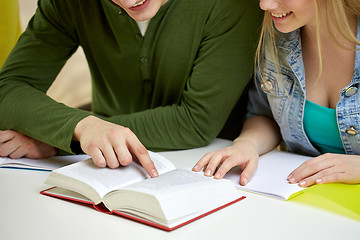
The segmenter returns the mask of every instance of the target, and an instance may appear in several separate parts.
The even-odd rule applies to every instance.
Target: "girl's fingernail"
[[[316,179],[316,183],[320,184],[321,182],[322,184],[322,179]]]
[[[210,176],[211,172],[210,170],[206,170],[205,174],[206,176]]]
[[[304,181],[300,181],[299,184],[301,187],[305,186],[306,182]]]
[[[193,170],[198,170],[199,166],[197,165],[196,164],[193,168]]]
[[[216,173],[214,177],[216,178],[220,178],[220,173]]]
[[[295,181],[295,177],[294,179],[293,177],[289,179],[290,184],[291,183],[294,183]]]

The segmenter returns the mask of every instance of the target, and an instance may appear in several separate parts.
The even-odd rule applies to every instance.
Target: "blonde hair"
[[[339,34],[348,42],[353,44],[358,47],[360,44],[356,36],[353,32],[348,19],[348,15],[360,15],[360,0],[314,0],[314,7],[316,16],[317,30],[317,40],[319,60],[319,70],[318,81],[322,74],[322,62],[320,38],[320,23],[333,23],[331,24],[322,24],[325,26],[325,30],[334,42],[340,46],[346,48],[336,37]],[[260,59],[261,53],[264,48],[266,43],[267,47],[270,47],[269,52],[276,65],[277,73],[280,74],[276,42],[276,29],[275,29],[269,12],[267,10],[264,15],[263,23],[255,57],[255,66],[260,74],[260,81],[263,82],[263,77],[261,73]],[[359,49],[353,48],[354,51]]]

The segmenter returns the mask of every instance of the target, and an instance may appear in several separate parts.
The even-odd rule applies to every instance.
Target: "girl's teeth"
[[[288,13],[271,13],[272,16],[278,18],[284,17],[288,15],[290,12],[286,12]]]

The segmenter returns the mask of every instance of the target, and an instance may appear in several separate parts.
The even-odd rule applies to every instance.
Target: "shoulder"
[[[49,21],[54,21],[61,25],[73,25],[77,22],[86,22],[100,16],[103,17],[105,13],[110,10],[115,10],[115,7],[111,0],[38,0],[38,7],[37,14],[42,15]]]
[[[55,5],[60,6],[72,4],[75,6],[80,5],[90,5],[97,4],[97,5],[101,3],[103,1],[101,0],[38,0],[38,4],[43,5],[41,4],[51,5]],[[111,2],[111,0],[107,0],[110,2]]]
[[[181,6],[187,8],[191,8],[196,10],[200,12],[205,11],[210,11],[213,13],[222,12],[223,14],[227,14],[236,12],[238,16],[242,14],[242,13],[250,10],[256,12],[261,12],[257,1],[249,0],[168,0],[173,1],[173,5],[177,7],[176,8]]]
[[[234,8],[243,9],[254,8],[261,9],[259,8],[259,4],[257,1],[247,0],[220,0],[222,1],[216,0],[187,0],[193,2],[197,2],[200,4],[204,4],[213,6],[219,8],[224,8],[230,11]]]
[[[49,10],[51,9],[55,11],[68,11],[69,15],[71,13],[78,12],[84,10],[91,11],[99,9],[103,8],[102,7],[103,3],[108,2],[108,4],[112,4],[110,0],[106,1],[100,0],[38,0],[38,7],[42,9],[45,9]]]
[[[216,10],[222,11],[225,14],[235,14],[239,16],[241,16],[250,11],[251,12],[255,14],[260,14],[261,10],[257,1],[247,0],[225,0],[217,1],[219,0],[212,0],[213,8]]]

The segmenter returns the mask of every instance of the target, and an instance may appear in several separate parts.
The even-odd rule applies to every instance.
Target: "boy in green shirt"
[[[131,163],[133,157],[137,158],[151,176],[158,175],[145,149],[160,150],[181,149],[205,146],[218,135],[252,75],[254,48],[256,44],[256,33],[261,20],[261,14],[256,1],[239,0],[62,0],[39,0],[36,13],[0,72],[0,129],[9,130],[0,132],[0,155],[14,157],[29,156],[36,151],[36,157],[55,154],[55,148],[74,153],[76,142],[80,143],[82,151],[91,156],[97,166],[113,168]],[[79,46],[83,48],[92,76],[92,113],[72,108],[56,102],[45,94],[64,64]],[[24,142],[16,140],[16,135],[34,143],[26,151]]]

